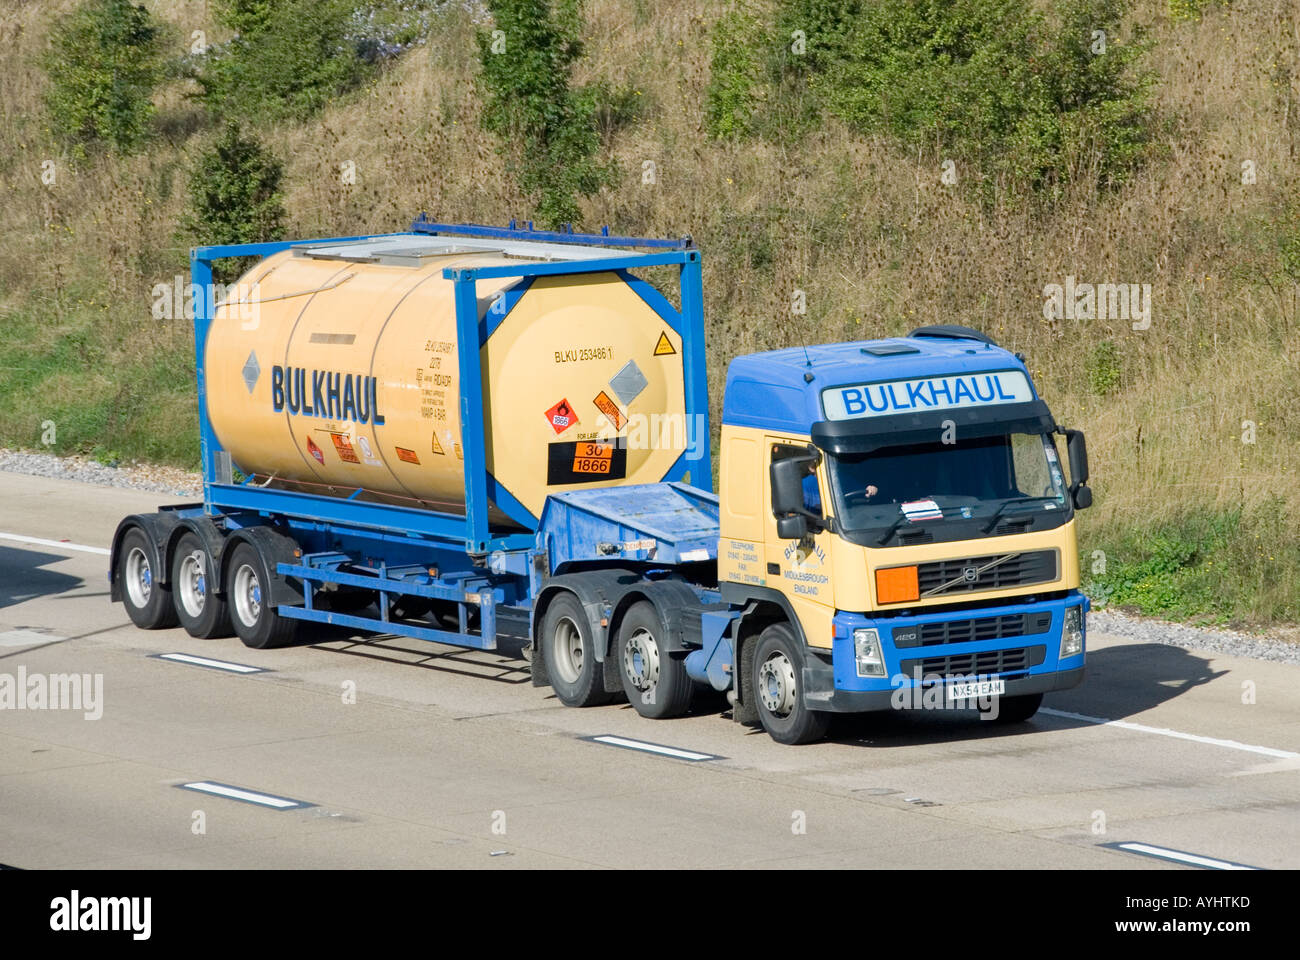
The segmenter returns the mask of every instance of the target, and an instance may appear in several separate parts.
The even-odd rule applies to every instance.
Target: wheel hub
[[[793,665],[785,655],[779,652],[774,654],[762,663],[759,669],[757,685],[759,697],[767,711],[778,717],[786,717],[795,706],[796,680]]]
[[[584,655],[581,633],[576,623],[568,617],[562,617],[555,626],[554,635],[555,665],[565,683],[577,683],[582,674]]]
[[[660,663],[658,647],[650,633],[643,628],[638,630],[624,642],[623,663],[626,674],[635,688],[642,691],[651,689],[657,685],[660,673]]]
[[[204,554],[197,550],[182,558],[178,587],[180,588],[182,603],[187,613],[193,618],[202,615],[206,599]]]

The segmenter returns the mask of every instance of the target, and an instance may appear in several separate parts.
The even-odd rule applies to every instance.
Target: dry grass
[[[1280,272],[1278,244],[1300,227],[1300,1],[1238,0],[1192,24],[1167,20],[1163,0],[1145,0],[1136,14],[1154,36],[1163,157],[1113,194],[1080,191],[1045,215],[1022,209],[990,209],[939,183],[936,159],[904,154],[887,142],[852,134],[833,121],[793,143],[711,141],[701,127],[711,24],[726,7],[708,1],[589,0],[587,50],[579,79],[603,78],[638,90],[644,118],[614,135],[608,147],[622,169],[617,183],[584,203],[588,227],[608,223],[617,232],[695,236],[704,253],[715,416],[725,365],[736,354],[794,344],[899,334],[924,323],[963,323],[983,328],[1023,354],[1059,419],[1088,431],[1098,505],[1084,517],[1088,545],[1118,543],[1127,533],[1198,511],[1280,515],[1287,543],[1263,547],[1254,571],[1260,595],[1237,614],[1265,618],[1296,608],[1299,555],[1300,369],[1297,286]],[[138,364],[142,357],[186,355],[186,325],[149,319],[149,288],[185,269],[184,252],[172,237],[182,206],[185,168],[208,136],[178,84],[158,97],[165,136],[144,155],[65,168],[38,108],[43,80],[32,64],[55,2],[0,13],[0,45],[17,52],[0,71],[0,199],[9,242],[0,246],[0,364],[7,332],[56,339],[69,329],[89,331],[107,367]],[[422,209],[441,219],[500,223],[529,212],[477,118],[471,22],[458,14],[432,42],[309,124],[263,130],[263,137],[288,161],[287,202],[294,237],[393,231]],[[1042,316],[1043,287],[1071,275],[1082,281],[1150,283],[1154,307],[1149,331],[1116,321],[1048,321]],[[41,398],[14,399],[0,400],[0,442],[33,445]],[[1118,386],[1104,397],[1093,393],[1092,358],[1098,341],[1113,340],[1120,360]],[[204,27],[202,1],[149,4],[182,34]],[[153,416],[152,431],[192,432],[185,409],[172,418]],[[56,188],[41,185],[39,161],[50,156],[61,165]],[[808,314],[790,313],[794,289],[807,291]],[[355,161],[358,184],[341,184],[338,165]],[[1254,160],[1257,183],[1241,184],[1241,161]],[[642,164],[656,164],[657,184],[642,184]],[[1258,425],[1255,444],[1241,442],[1246,419]]]

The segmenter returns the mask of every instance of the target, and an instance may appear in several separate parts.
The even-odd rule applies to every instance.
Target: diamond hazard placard
[[[567,400],[563,399],[546,411],[545,416],[557,435],[562,433],[578,421],[577,415]]]
[[[626,419],[618,407],[605,391],[601,391],[594,399],[594,404],[614,427],[616,430],[620,430],[626,422]]]

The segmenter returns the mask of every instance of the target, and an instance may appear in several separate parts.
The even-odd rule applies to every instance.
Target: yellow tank
[[[464,505],[464,469],[453,282],[442,277],[443,268],[510,264],[545,256],[544,244],[410,237],[295,248],[267,258],[252,269],[214,315],[204,347],[208,412],[215,435],[241,471],[276,486],[361,498],[460,513]],[[686,422],[681,340],[676,331],[615,271],[553,277],[477,281],[481,339],[487,469],[499,488],[492,519],[528,523],[512,499],[536,518],[548,493],[594,485],[659,482],[683,451],[684,435],[650,426]]]

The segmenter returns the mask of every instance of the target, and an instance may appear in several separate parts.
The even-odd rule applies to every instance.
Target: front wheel
[[[656,719],[680,716],[689,710],[694,687],[682,659],[666,650],[664,627],[654,605],[646,600],[633,605],[624,616],[618,633],[618,647],[623,687],[629,701],[641,716]]]
[[[754,692],[761,723],[772,739],[780,743],[793,745],[811,743],[823,739],[829,727],[830,718],[827,713],[809,710],[804,701],[802,687],[803,649],[788,626],[783,623],[769,625],[760,635],[753,662],[751,688]]]
[[[270,577],[263,557],[255,547],[245,541],[235,547],[228,569],[226,589],[234,630],[246,646],[256,649],[266,649],[287,645],[295,639],[300,621],[282,617],[275,611],[269,592]]]
[[[170,589],[161,583],[153,562],[154,548],[147,535],[140,527],[133,527],[125,533],[118,554],[115,575],[121,590],[122,601],[132,622],[142,629],[162,629],[176,626],[178,622]]]
[[[542,650],[551,685],[560,701],[567,706],[584,707],[607,703],[613,698],[604,688],[602,664],[596,660],[591,626],[585,610],[575,595],[566,592],[559,595],[550,604],[543,619],[541,635]]]

